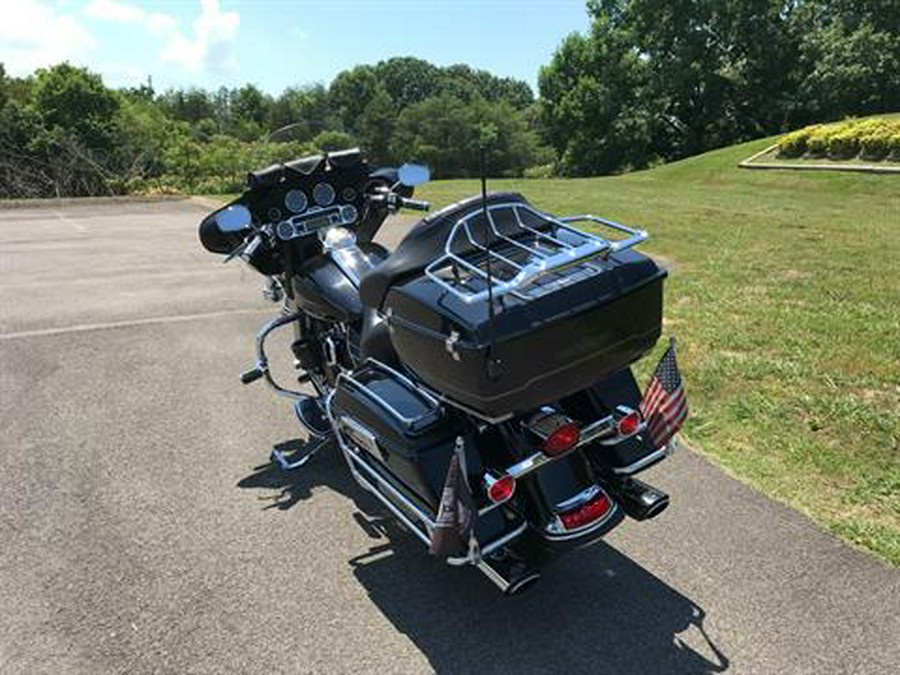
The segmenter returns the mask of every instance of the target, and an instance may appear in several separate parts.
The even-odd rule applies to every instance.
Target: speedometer
[[[318,183],[313,190],[313,198],[318,206],[328,206],[335,200],[335,189],[328,183]]]
[[[285,207],[293,213],[300,213],[306,209],[308,202],[306,195],[302,190],[296,189],[292,189],[286,193],[284,200]]]

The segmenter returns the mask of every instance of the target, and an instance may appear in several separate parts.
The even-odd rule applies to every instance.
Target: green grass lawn
[[[519,190],[541,208],[561,214],[591,213],[646,227],[652,237],[643,250],[663,257],[673,268],[667,287],[665,332],[677,336],[692,413],[683,433],[689,443],[739,478],[806,513],[838,535],[900,566],[900,176],[832,172],[752,171],[737,169],[738,162],[774,142],[763,139],[650,170],[616,177],[569,180],[496,180],[489,188]],[[415,195],[440,206],[478,191],[477,181],[439,181],[421,187]],[[643,382],[655,360],[655,354],[639,367]]]

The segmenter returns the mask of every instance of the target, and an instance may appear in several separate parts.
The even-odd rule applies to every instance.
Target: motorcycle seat
[[[363,276],[360,285],[360,299],[364,306],[380,310],[390,287],[413,277],[421,275],[426,266],[443,254],[446,240],[458,220],[482,208],[482,197],[475,196],[448,206],[422,219],[408,232],[394,251],[382,262]],[[487,195],[488,206],[504,203],[528,203],[522,195],[514,192],[498,192]]]

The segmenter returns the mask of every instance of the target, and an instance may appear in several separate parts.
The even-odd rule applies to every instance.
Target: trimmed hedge
[[[784,135],[778,142],[778,158],[792,158],[807,157],[814,158],[847,159],[858,158],[869,161],[900,160],[900,119],[889,119],[874,118],[862,120],[849,120],[839,123],[826,125],[816,124]]]

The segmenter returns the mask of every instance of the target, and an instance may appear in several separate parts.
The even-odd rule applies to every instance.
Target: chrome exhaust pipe
[[[541,576],[540,572],[530,567],[524,560],[507,549],[501,552],[500,556],[491,556],[481,559],[475,566],[499,588],[504,595],[511,596],[520,594],[537,582]]]
[[[624,478],[609,483],[609,488],[611,492],[623,508],[628,516],[639,521],[648,520],[654,518],[664,511],[669,506],[669,495],[635,478]]]

